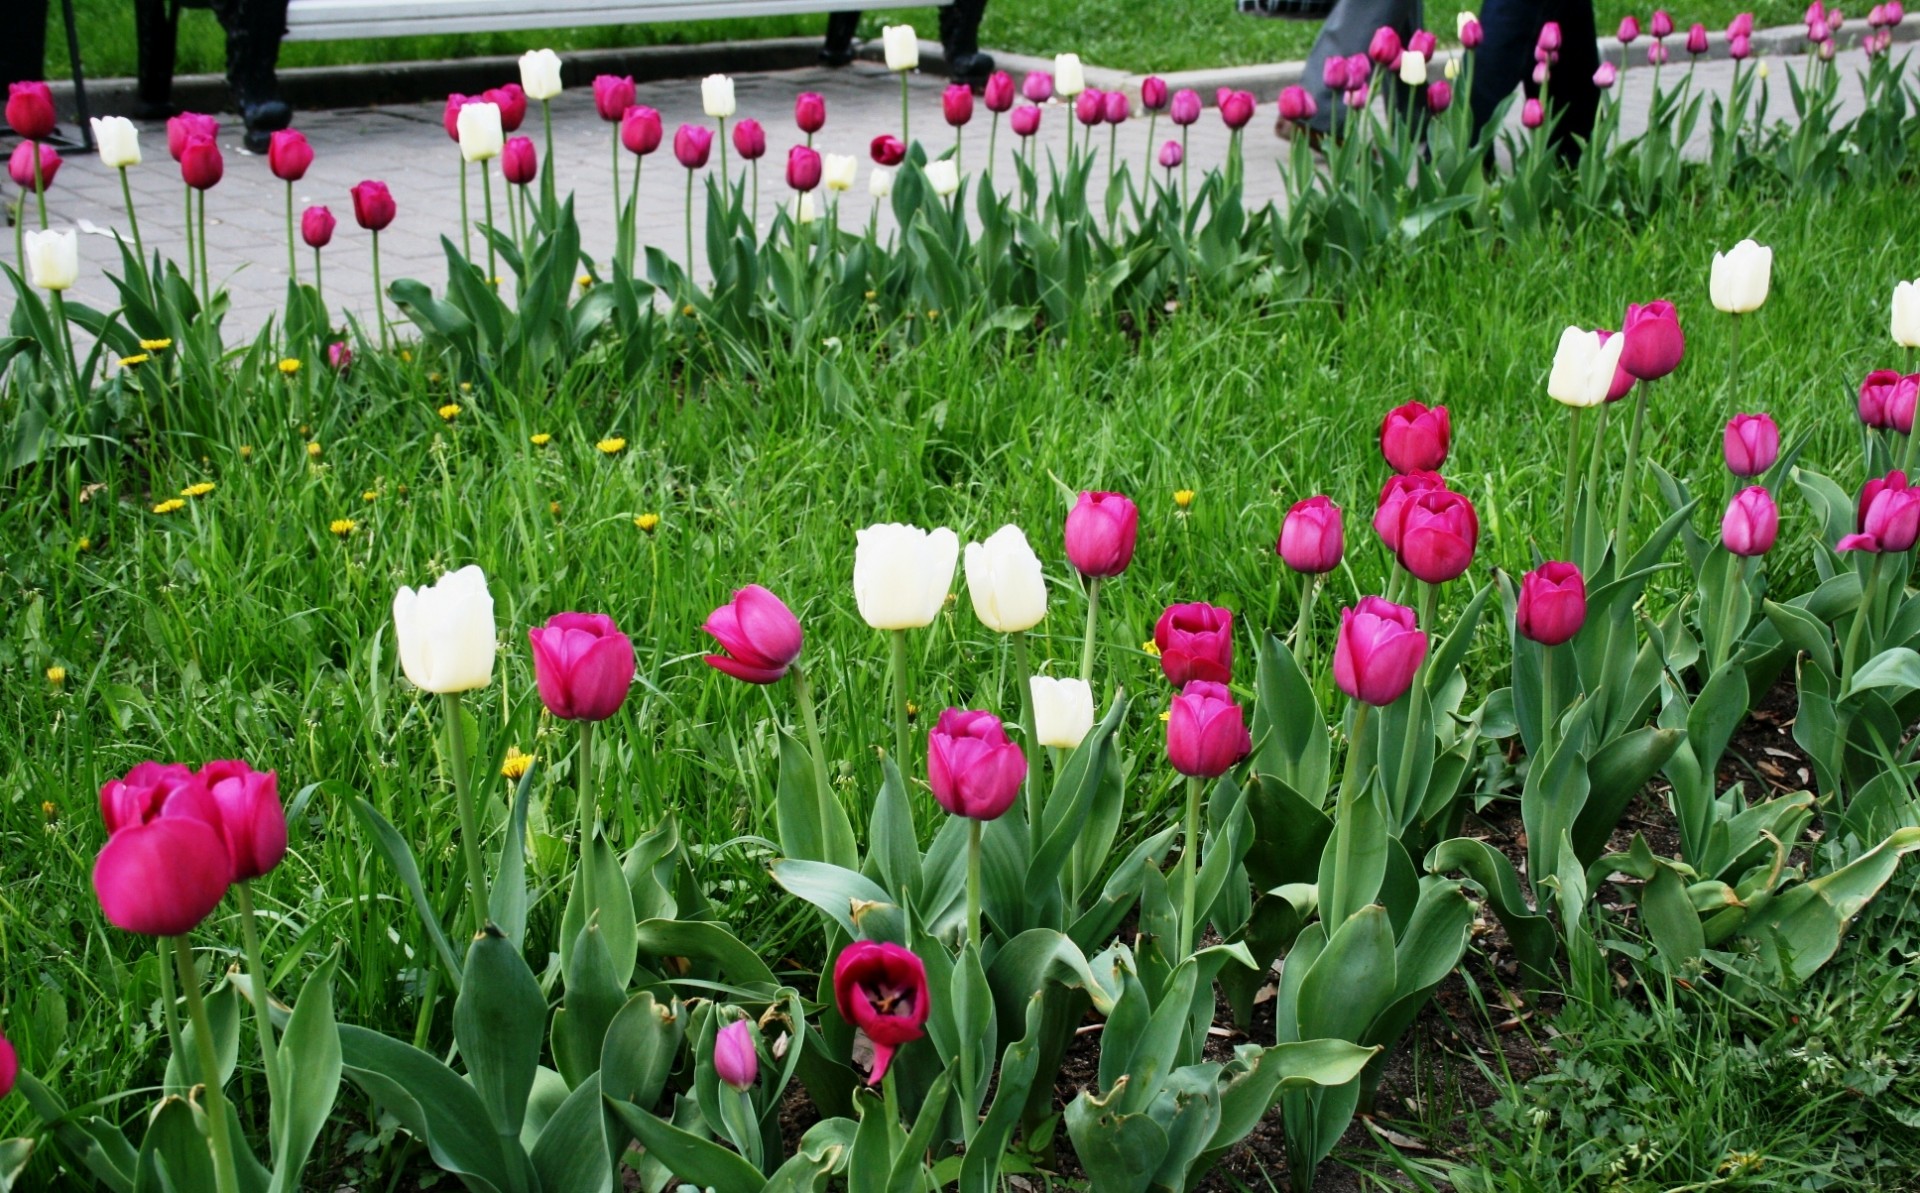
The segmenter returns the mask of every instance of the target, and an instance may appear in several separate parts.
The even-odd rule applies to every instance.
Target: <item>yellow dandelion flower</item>
[[[626,439],[619,437],[611,437],[599,441],[596,445],[597,450],[604,454],[612,455],[623,451],[627,444]]]
[[[172,498],[163,501],[152,507],[152,512],[157,515],[167,515],[185,507],[186,503],[182,498]]]
[[[320,443],[316,441],[307,443],[306,451],[309,457],[318,459],[322,453],[322,448]]]
[[[1194,499],[1196,493],[1190,489],[1181,489],[1174,492],[1173,497],[1175,504],[1182,509],[1189,508]]]
[[[937,320],[940,316],[940,311],[937,309],[929,309],[926,314],[926,317],[930,320]]]
[[[375,489],[366,489],[362,495],[363,501],[369,503],[375,502],[378,498],[378,491]]]
[[[516,781],[524,775],[534,760],[534,756],[522,752],[515,746],[509,745],[500,768],[500,774],[510,781]]]
[[[63,684],[67,677],[66,668],[57,665],[47,667],[45,674],[48,682],[56,686]]]
[[[55,804],[50,800],[42,801],[41,808],[43,815],[46,819],[51,820],[56,817],[57,811]]]
[[[555,500],[550,502],[549,509],[549,513],[554,516],[559,516],[561,512],[561,505],[559,501]]]
[[[1170,710],[1163,710],[1158,714],[1159,718],[1162,722],[1170,721],[1171,714]]]
[[[413,358],[411,352],[403,349],[399,354],[400,360],[404,363],[411,363]]]
[[[198,482],[188,486],[181,491],[182,496],[193,498],[203,497],[215,491],[216,485],[212,482]]]
[[[1150,639],[1142,643],[1142,649],[1148,656],[1156,658],[1160,657],[1162,653],[1157,643],[1154,640]]]
[[[84,553],[90,551],[93,545],[90,538],[84,536],[77,540],[75,546],[77,552]]]
[[[472,388],[472,382],[460,382],[459,387],[460,391],[464,393],[471,392]]]
[[[462,407],[456,403],[449,403],[439,407],[436,413],[445,421],[451,421],[461,413]]]
[[[685,304],[682,309],[683,316],[688,317],[692,317],[696,315],[696,308],[691,304]]]
[[[438,371],[428,373],[428,379],[430,383],[437,383],[442,380],[442,375]]]
[[[242,444],[239,449],[239,453],[242,459],[250,459],[253,453],[253,449],[251,445],[246,445]]]
[[[397,486],[396,492],[399,496],[404,497],[408,495],[409,489],[404,483]]]
[[[877,291],[869,289],[864,292],[864,296],[867,301],[873,301],[877,296]]]
[[[634,518],[634,525],[645,533],[653,534],[660,522],[660,516],[656,513],[644,513]]]
[[[296,358],[288,357],[280,360],[277,367],[283,375],[291,376],[297,373],[301,367],[301,361]]]
[[[357,524],[354,520],[346,518],[338,518],[331,521],[329,528],[330,533],[342,538],[350,536],[357,528]]]
[[[588,289],[593,283],[593,279],[590,274],[581,274],[576,280],[581,289]]]
[[[531,443],[535,446],[544,446],[550,443],[553,435],[544,432],[533,434],[530,438]]]
[[[908,702],[906,709],[908,719],[911,721],[916,719],[920,710],[918,705],[912,702]]]
[[[143,339],[139,341],[139,345],[142,350],[149,353],[168,350],[172,345],[172,340],[168,338],[160,338],[156,339]]]
[[[150,358],[150,354],[142,352],[119,358],[118,364],[123,368],[132,368],[147,362]]]

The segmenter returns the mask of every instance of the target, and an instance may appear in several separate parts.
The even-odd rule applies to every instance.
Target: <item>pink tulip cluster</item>
[[[106,919],[124,930],[154,937],[184,936],[215,909],[232,883],[249,881],[270,872],[287,852],[287,827],[274,772],[258,772],[240,761],[214,761],[195,771],[183,764],[148,761],[101,787],[100,810],[109,837],[97,858],[91,880]]]
[[[1920,374],[1903,375],[1895,370],[1881,369],[1868,373],[1859,387],[1857,410],[1861,422],[1869,428],[1911,434],[1915,425],[1916,398],[1920,398]]]
[[[1901,24],[1904,19],[1904,8],[1899,0],[1891,0],[1883,4],[1877,4],[1870,10],[1867,21],[1870,31],[1862,42],[1863,49],[1870,55],[1886,54],[1890,49],[1893,38],[1893,28]]]
[[[1856,515],[1856,532],[1843,537],[1835,547],[1839,552],[1864,551],[1875,553],[1900,553],[1910,550],[1920,538],[1920,487],[1911,487],[1904,471],[1895,470],[1882,477],[1873,478],[1864,485],[1858,500]]]
[[[51,184],[62,160],[55,148],[43,142],[54,133],[57,121],[50,89],[43,81],[11,82],[5,109],[6,121],[13,132],[23,140],[9,158],[9,175],[23,191],[32,191],[36,184],[34,167],[37,160],[40,167],[39,183],[42,189]]]

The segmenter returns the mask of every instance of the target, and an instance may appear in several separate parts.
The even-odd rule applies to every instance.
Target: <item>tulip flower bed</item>
[[[1058,1173],[1098,1191],[1336,1186],[1343,1139],[1366,1169],[1459,1188],[1900,1187],[1914,1168],[1911,881],[1899,860],[1920,846],[1908,729],[1920,711],[1920,603],[1908,592],[1920,497],[1910,486],[1920,305],[1906,244],[1912,180],[1867,164],[1828,191],[1718,185],[1713,163],[1683,169],[1630,221],[1578,206],[1581,179],[1522,162],[1488,212],[1544,186],[1584,219],[1436,222],[1410,241],[1361,232],[1345,265],[1286,264],[1289,216],[1236,214],[1235,163],[1197,182],[1201,222],[1180,215],[1174,171],[1132,233],[1121,210],[1023,216],[1028,249],[1064,226],[1126,265],[1098,304],[983,275],[1003,249],[939,258],[974,235],[939,202],[943,164],[899,142],[909,221],[897,256],[790,221],[764,246],[710,194],[720,282],[697,290],[651,245],[643,284],[612,245],[606,282],[576,294],[580,244],[562,196],[513,199],[535,227],[481,235],[523,285],[510,309],[459,250],[446,297],[403,279],[390,292],[412,326],[334,331],[318,286],[291,288],[284,324],[229,354],[204,270],[129,268],[122,289],[147,357],[96,386],[45,308],[24,291],[7,397],[72,419],[12,474],[5,702],[20,778],[1,806],[0,1181],[25,1187],[618,1189],[989,1189]],[[506,153],[498,103],[452,108],[464,158]],[[371,185],[354,197],[369,230],[397,216]],[[832,282],[808,281],[806,253],[845,255]],[[1111,299],[1156,275],[1155,303]],[[1377,199],[1313,184],[1328,205]]]

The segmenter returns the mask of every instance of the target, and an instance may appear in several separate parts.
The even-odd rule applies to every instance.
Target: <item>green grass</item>
[[[1072,49],[1091,64],[1144,73],[1304,59],[1320,29],[1318,22],[1295,22],[1240,15],[1230,0],[1183,0],[1179,3],[1099,7],[1076,0],[997,0],[989,6],[980,32],[983,46],[1042,56]],[[338,42],[291,42],[282,47],[281,64],[288,67],[511,54],[544,44],[561,51],[823,34],[825,17],[747,19]],[[133,75],[136,58],[132,6],[124,0],[75,0],[87,71],[98,77]],[[190,9],[182,15],[178,59],[181,74],[224,70],[224,38],[211,12]],[[1699,20],[1718,30],[1740,11],[1753,10],[1762,26],[1796,22],[1802,10],[1790,0],[1709,0],[1704,5],[1674,9],[1676,23]],[[937,11],[930,8],[867,13],[860,36],[877,36],[880,25],[909,19],[924,37],[937,37]],[[1426,8],[1425,24],[1451,43],[1456,13],[1472,4],[1443,0]],[[68,77],[65,36],[56,8],[49,35],[48,72],[54,77]],[[1601,33],[1610,35],[1621,17],[1633,11],[1645,19],[1648,10],[1623,0],[1604,0],[1595,7]]]

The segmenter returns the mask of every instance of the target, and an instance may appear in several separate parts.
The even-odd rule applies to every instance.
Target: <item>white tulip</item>
[[[952,159],[944,159],[928,163],[925,169],[925,176],[929,185],[937,196],[946,197],[953,195],[958,189],[960,180],[957,164]]]
[[[1402,53],[1399,71],[1400,82],[1408,86],[1419,86],[1427,83],[1427,65],[1425,56],[1419,53]]]
[[[1712,303],[1719,311],[1732,314],[1742,314],[1756,310],[1763,305],[1769,295],[1772,250],[1746,238],[1724,254],[1716,252],[1713,257],[1710,279],[1710,294]]]
[[[943,527],[930,532],[911,525],[893,523],[873,525],[857,532],[853,582],[857,606],[863,619],[875,629],[892,630],[925,627],[938,616],[950,590],[960,545],[954,531]]]
[[[1071,99],[1086,89],[1086,84],[1083,66],[1078,55],[1071,53],[1056,54],[1054,67],[1055,93],[1064,98]]]
[[[545,48],[524,53],[519,60],[522,89],[531,100],[546,101],[558,96],[562,90],[560,57],[553,51]]]
[[[1094,706],[1090,685],[1085,681],[1073,678],[1057,679],[1035,675],[1030,682],[1035,721],[1036,742],[1041,745],[1071,750],[1078,747],[1094,724]]]
[[[709,118],[724,119],[732,117],[736,110],[734,81],[729,75],[714,74],[705,77],[701,84],[702,103],[705,113]]]
[[[419,688],[434,693],[452,693],[483,687],[490,683],[496,649],[495,611],[484,572],[477,566],[471,565],[442,576],[434,585],[417,590],[402,586],[394,597],[393,612],[398,648],[405,675]]]
[[[806,225],[814,223],[817,218],[817,211],[812,192],[802,192],[792,197],[789,209],[790,218],[797,224]]]
[[[1562,332],[1547,385],[1549,397],[1576,409],[1597,406],[1605,402],[1616,372],[1625,340],[1623,335],[1610,335],[1602,344],[1599,332],[1569,327]]]
[[[1458,79],[1461,70],[1459,56],[1450,54],[1446,60],[1443,73],[1448,80],[1452,81]]]
[[[968,543],[964,557],[967,586],[977,616],[987,627],[1001,633],[1023,632],[1038,624],[1046,616],[1047,596],[1040,561],[1019,526],[1004,525],[983,543]]]
[[[50,291],[63,291],[72,287],[77,280],[79,265],[76,233],[72,231],[27,231],[23,239],[30,281],[33,286]]]
[[[1920,279],[1898,282],[1893,295],[1891,318],[1891,333],[1895,343],[1908,348],[1920,347]]]
[[[828,153],[823,155],[822,182],[830,190],[843,192],[851,189],[857,181],[858,161],[851,155]]]
[[[457,111],[456,126],[461,154],[466,162],[483,162],[498,157],[502,150],[504,134],[498,105],[490,102],[468,102]]]
[[[1463,34],[1468,24],[1476,22],[1478,17],[1474,12],[1463,10],[1456,14],[1456,36]]]
[[[895,177],[894,171],[884,167],[875,167],[870,176],[869,185],[869,193],[876,199],[886,199],[892,194]]]
[[[103,163],[113,168],[122,169],[140,164],[142,160],[137,128],[128,118],[117,116],[91,118],[91,123],[94,139],[99,156]]]
[[[919,44],[917,34],[910,24],[883,26],[882,39],[887,69],[896,72],[904,72],[916,69],[919,64]]]

